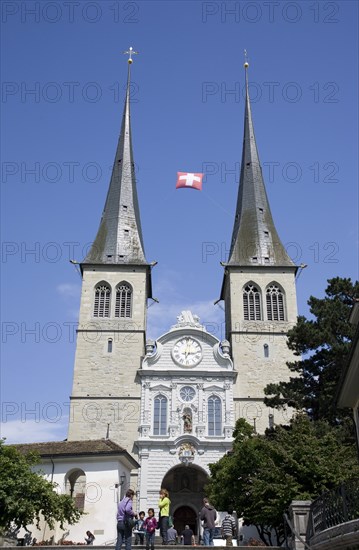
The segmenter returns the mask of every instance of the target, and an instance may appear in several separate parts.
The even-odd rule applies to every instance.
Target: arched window
[[[260,293],[257,287],[253,284],[249,284],[244,288],[243,295],[243,302],[244,316],[244,320],[261,320],[261,304]]]
[[[115,317],[128,318],[132,317],[132,294],[133,296],[132,287],[126,282],[121,282],[118,286],[116,292]]]
[[[222,435],[222,414],[221,401],[219,397],[212,395],[208,400],[208,436],[218,436]]]
[[[110,313],[110,306],[111,290],[107,283],[99,283],[95,289],[94,310],[94,317],[109,317]]]
[[[154,435],[167,435],[167,398],[162,395],[157,395],[154,401],[154,426],[153,431]]]
[[[68,472],[65,477],[65,488],[66,494],[70,495],[74,499],[76,507],[80,510],[84,511],[85,502],[86,486],[86,476],[84,471],[80,469],[76,469]]]
[[[277,284],[272,284],[267,288],[266,295],[267,319],[271,321],[285,321],[285,313],[284,294]]]
[[[269,346],[266,342],[263,346],[264,356],[266,358],[270,357],[269,356]]]
[[[107,344],[107,351],[108,353],[112,353],[113,349],[113,341],[112,339],[108,339]]]

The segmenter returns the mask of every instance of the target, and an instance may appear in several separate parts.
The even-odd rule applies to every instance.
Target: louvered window
[[[267,319],[271,321],[285,321],[285,314],[284,295],[280,288],[274,284],[267,288],[266,295]]]
[[[94,317],[109,317],[110,313],[110,307],[111,289],[106,284],[101,284],[96,287],[95,291],[94,308]]]
[[[250,284],[245,287],[243,295],[244,320],[261,320],[261,306],[260,293],[257,287],[251,284]]]
[[[128,318],[132,317],[132,290],[131,286],[127,283],[121,283],[117,288],[116,294],[115,313],[115,317]]]
[[[154,435],[166,435],[167,431],[167,398],[162,395],[158,395],[154,401],[154,426],[153,431]]]
[[[208,402],[208,436],[222,436],[222,418],[221,401],[218,396],[212,395],[214,396],[209,397]]]

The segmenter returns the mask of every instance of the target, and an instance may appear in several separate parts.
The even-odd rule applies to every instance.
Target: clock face
[[[182,366],[192,367],[196,365],[201,361],[202,357],[202,349],[200,345],[197,341],[190,337],[184,337],[179,340],[174,346],[172,350],[172,356],[175,362],[176,362]]]

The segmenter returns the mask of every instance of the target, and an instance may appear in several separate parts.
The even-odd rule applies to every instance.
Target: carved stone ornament
[[[195,315],[193,315],[191,311],[187,310],[185,310],[181,312],[181,313],[177,318],[177,324],[171,326],[171,330],[183,327],[189,327],[187,326],[198,328],[205,330],[204,326],[200,324],[200,320],[199,316]]]
[[[192,461],[196,451],[194,447],[191,443],[185,443],[180,446],[178,453],[180,458],[181,462],[183,457],[184,460],[187,456]]]
[[[221,345],[221,348],[223,355],[229,355],[230,349],[230,344],[228,340],[223,340],[220,345]]]
[[[169,434],[171,438],[172,438],[176,437],[178,430],[178,426],[170,426],[169,430]]]
[[[182,444],[179,449],[179,454],[190,454],[194,455],[195,453],[195,448],[191,443],[187,442]]]
[[[152,355],[154,353],[155,349],[155,342],[152,340],[147,340],[145,349],[146,351],[146,355]]]

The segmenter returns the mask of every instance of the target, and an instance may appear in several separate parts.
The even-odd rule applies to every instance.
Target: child
[[[143,525],[144,523],[145,513],[146,512],[143,511],[139,512],[139,519],[136,520],[134,532],[135,536],[135,539],[134,544],[136,545],[140,544],[143,545],[144,543],[144,537],[145,533]]]
[[[154,509],[149,507],[148,512],[148,517],[144,520],[143,527],[145,531],[146,539],[146,550],[154,550],[155,530],[157,527],[157,521],[155,517],[154,516]]]

